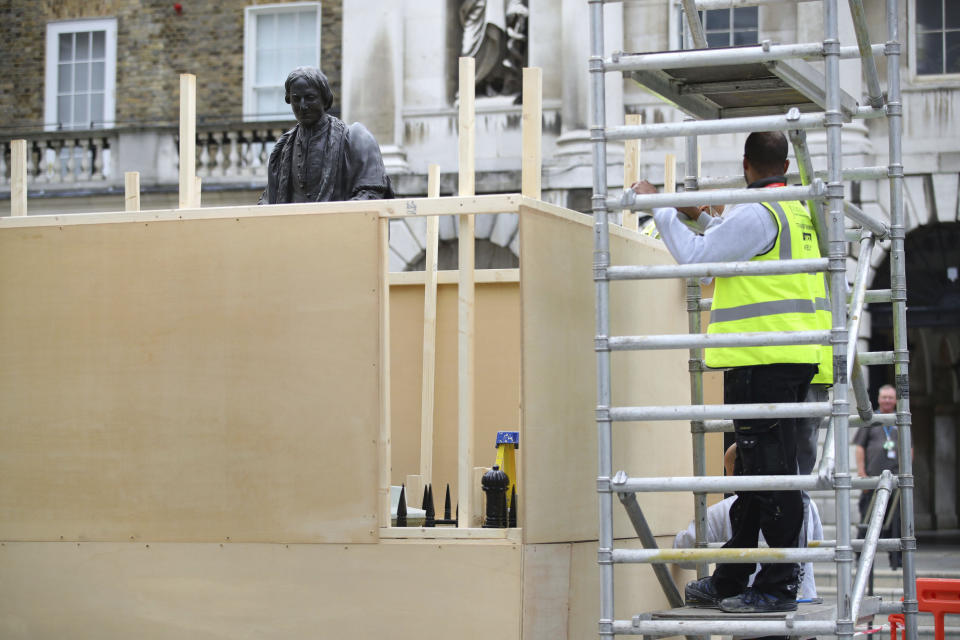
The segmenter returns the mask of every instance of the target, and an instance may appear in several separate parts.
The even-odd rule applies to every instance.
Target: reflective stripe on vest
[[[795,331],[819,329],[816,297],[822,297],[821,306],[827,307],[825,293],[816,296],[811,273],[755,276],[738,276],[716,279],[708,334],[775,331]],[[781,203],[761,203],[771,212],[779,229],[773,247],[765,253],[752,257],[753,261],[817,258],[819,254],[816,233],[808,211],[800,202],[789,201]],[[786,363],[818,363],[821,356],[819,345],[771,346],[711,348],[705,350],[706,366],[717,368]]]

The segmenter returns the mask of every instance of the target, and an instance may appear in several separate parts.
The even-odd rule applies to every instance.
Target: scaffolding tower
[[[774,0],[681,0],[695,50],[632,54],[604,52],[603,8],[606,0],[589,1],[595,247],[596,317],[599,540],[601,587],[600,637],[728,634],[732,635],[851,638],[868,615],[904,613],[908,639],[917,638],[917,600],[914,565],[914,536],[905,277],[899,10],[899,0],[885,0],[887,42],[871,43],[862,0],[849,0],[857,41],[855,46],[840,46],[837,0],[823,0],[823,42],[708,49],[697,9],[772,4]],[[611,265],[608,228],[612,211],[785,200],[806,200],[818,229],[821,259],[652,266]],[[698,576],[707,575],[708,562],[802,562],[837,563],[836,605],[814,609],[801,604],[796,612],[750,617],[706,609],[684,611],[682,598],[663,564],[681,559],[698,562]],[[832,401],[774,404],[703,405],[703,348],[797,344],[832,345],[834,381]],[[706,493],[773,490],[834,490],[836,494],[836,539],[802,548],[738,550],[734,557],[706,544]],[[827,273],[831,330],[707,335],[701,331],[700,313],[710,308],[710,299],[701,299],[699,281],[702,277],[807,273]],[[817,473],[806,476],[706,476],[704,433],[732,430],[732,418],[819,417],[827,435]],[[799,185],[747,190],[737,178],[701,180],[697,173],[697,135],[774,130],[787,131],[799,166]],[[634,477],[612,468],[613,422],[689,419],[693,441],[693,477]],[[683,192],[607,197],[606,142],[663,137],[686,137],[686,174]],[[691,404],[678,406],[616,406],[611,397],[611,351],[689,349]],[[650,336],[610,336],[610,286],[612,281],[685,277],[689,334]],[[683,122],[606,127],[604,101],[606,73],[626,74],[692,116]],[[698,549],[659,551],[635,496],[637,492],[692,491]],[[850,477],[849,426],[879,423],[899,426],[899,474],[867,478]],[[650,562],[674,611],[616,616],[614,610],[614,564]],[[847,169],[842,166],[841,130],[844,123],[867,118],[887,118],[890,155],[886,166]],[[876,552],[900,549],[903,554],[903,601],[885,602],[864,594]],[[894,333],[893,351],[857,352],[857,338],[865,303],[892,302]],[[890,192],[890,224],[870,217],[844,199],[844,180],[888,179]],[[862,367],[894,364],[897,393],[896,414],[873,415]],[[890,290],[866,290],[869,258],[876,242],[890,241]],[[851,539],[851,489],[877,489],[864,539]],[[860,59],[869,104],[861,105],[840,88],[840,59]],[[614,495],[622,502],[645,549],[615,548],[613,531]],[[896,487],[901,500],[901,539],[879,538],[885,509]],[[825,129],[827,171],[815,173],[805,137],[809,129]],[[857,272],[849,295],[846,277],[848,243],[859,243]],[[887,84],[883,93],[874,56],[886,56]],[[852,390],[857,412],[851,416],[847,386]],[[822,61],[823,73],[808,63]],[[855,552],[861,554],[854,573]]]

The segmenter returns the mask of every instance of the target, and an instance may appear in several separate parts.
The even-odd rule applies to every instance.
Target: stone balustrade
[[[114,190],[123,188],[123,173],[137,170],[141,175],[141,186],[146,188],[172,186],[178,183],[179,160],[178,151],[178,128],[171,126],[39,132],[0,137],[0,190],[9,190],[11,165],[10,152],[12,139],[26,139],[28,143],[27,180],[30,191]],[[196,147],[197,153],[196,172],[205,184],[240,185],[265,184],[267,161],[276,139],[291,126],[288,121],[197,125]]]

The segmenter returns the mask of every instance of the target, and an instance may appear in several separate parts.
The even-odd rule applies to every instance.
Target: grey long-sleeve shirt
[[[721,217],[713,217],[703,212],[697,222],[704,231],[701,236],[684,223],[686,216],[673,208],[654,209],[654,221],[663,241],[677,262],[681,264],[715,262],[745,261],[772,249],[777,236],[778,227],[769,210],[760,203],[736,204],[728,208]]]

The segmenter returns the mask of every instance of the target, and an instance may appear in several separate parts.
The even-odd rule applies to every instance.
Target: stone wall
[[[1,10],[0,59],[4,60],[4,71],[0,77],[0,127],[7,131],[41,128],[44,118],[44,88],[46,24],[51,21],[104,17],[117,17],[116,121],[119,127],[176,122],[178,117],[179,74],[187,72],[197,74],[197,114],[200,122],[237,121],[242,117],[244,8],[252,5],[285,2],[277,0],[181,0],[182,11],[178,15],[171,0],[8,0]],[[323,0],[321,4],[321,61],[337,98],[333,111],[339,110],[341,66],[342,0]]]

